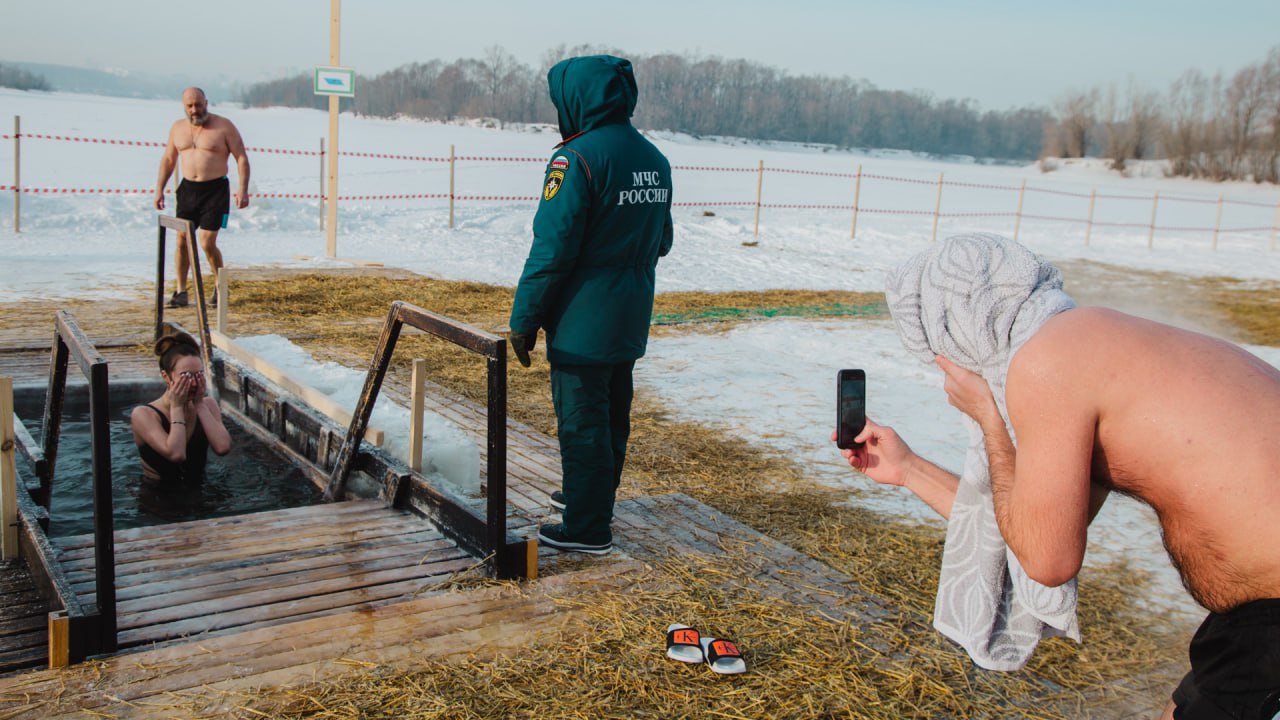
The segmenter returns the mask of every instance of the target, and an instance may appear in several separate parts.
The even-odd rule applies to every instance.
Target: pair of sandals
[[[746,671],[745,660],[733,641],[721,638],[703,638],[697,630],[682,624],[671,624],[667,630],[667,657],[681,662],[692,663],[701,663],[706,662],[713,672],[726,675],[741,674]]]

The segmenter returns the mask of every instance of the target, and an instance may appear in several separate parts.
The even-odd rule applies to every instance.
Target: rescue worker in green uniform
[[[616,489],[620,481],[628,442],[635,361],[645,354],[655,289],[655,271],[658,258],[667,254],[673,241],[670,164],[660,151],[630,124],[637,100],[637,86],[629,60],[601,55],[569,58],[548,70],[549,95],[557,110],[562,141],[555,149],[546,170],[540,203],[533,222],[533,242],[514,296],[509,341],[519,362],[528,368],[539,329],[544,330],[562,462],[562,490],[551,495],[551,504],[562,510],[562,522],[540,526],[539,542],[561,550],[605,554],[612,548],[611,524]]]

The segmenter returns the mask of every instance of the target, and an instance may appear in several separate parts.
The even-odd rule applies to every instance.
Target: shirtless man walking
[[[1190,644],[1190,671],[1173,694],[1164,718],[1280,718],[1280,440],[1280,371],[1233,344],[1104,308],[1073,308],[1050,316],[1008,359],[1002,394],[1016,448],[987,378],[972,369],[974,357],[945,357],[929,342],[950,403],[979,424],[985,442],[995,514],[1000,533],[1030,578],[1048,587],[1059,586],[1075,577],[1082,565],[1088,524],[1110,490],[1141,499],[1156,510],[1168,552],[1191,596],[1210,612]],[[907,487],[946,518],[956,497],[958,477],[915,454],[892,428],[869,422],[858,438],[865,446],[842,451],[852,466],[880,483]]]
[[[166,147],[161,160],[155,198],[156,210],[165,209],[164,189],[180,156],[182,160],[182,179],[177,189],[176,217],[194,222],[198,228],[198,240],[216,278],[223,264],[222,255],[216,244],[218,231],[224,226],[229,213],[231,197],[228,173],[229,157],[235,157],[238,176],[238,190],[234,196],[237,209],[247,208],[250,166],[241,136],[232,122],[224,117],[209,113],[206,96],[200,88],[190,87],[183,92],[183,103],[186,117],[171,126]],[[175,251],[176,279],[175,291],[168,302],[168,307],[182,307],[188,304],[187,282],[191,264],[185,233],[180,233]],[[211,303],[216,305],[216,292]]]

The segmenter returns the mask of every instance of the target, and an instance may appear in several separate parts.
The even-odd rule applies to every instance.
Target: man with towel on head
[[[1137,497],[1155,509],[1172,562],[1195,600],[1210,611],[1190,645],[1190,671],[1174,692],[1164,718],[1274,718],[1280,708],[1280,371],[1231,343],[1103,308],[1078,308],[1062,290],[1061,273],[1018,244],[993,234],[953,236],[893,271],[885,291],[891,313],[907,350],[942,369],[949,402],[965,414],[971,445],[959,477],[916,455],[893,429],[869,421],[857,439],[864,447],[842,451],[852,466],[880,483],[908,487],[949,521],[933,624],[987,669],[1010,670],[1024,665],[1041,637],[1064,634],[1079,640],[1075,611],[1075,578],[1083,563],[1088,525],[1111,490]]]

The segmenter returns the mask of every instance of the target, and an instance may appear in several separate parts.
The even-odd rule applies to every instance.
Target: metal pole
[[[1025,177],[1021,182],[1017,206],[1014,232],[1013,237],[1015,242],[1018,240],[1023,211],[1026,183]]]
[[[450,146],[449,169],[449,208],[448,225],[449,229],[454,229],[454,224],[455,166],[456,155],[455,157],[455,147],[452,143]]]
[[[851,235],[851,239],[856,239],[856,229],[860,198],[860,188],[862,176],[862,164],[858,164],[857,170],[853,208]]]
[[[944,174],[940,172],[939,176],[933,221],[933,226],[931,242],[936,242],[936,238],[939,218],[943,184],[943,178]]]
[[[755,212],[755,219],[753,233],[753,237],[758,237],[758,231],[761,203],[764,164],[763,166],[763,160],[759,161],[758,175],[757,192]]]
[[[14,187],[13,204],[14,214],[13,225],[15,234],[20,232],[20,198],[21,192],[20,169],[20,140],[21,136],[20,127],[20,116],[14,115]]]

